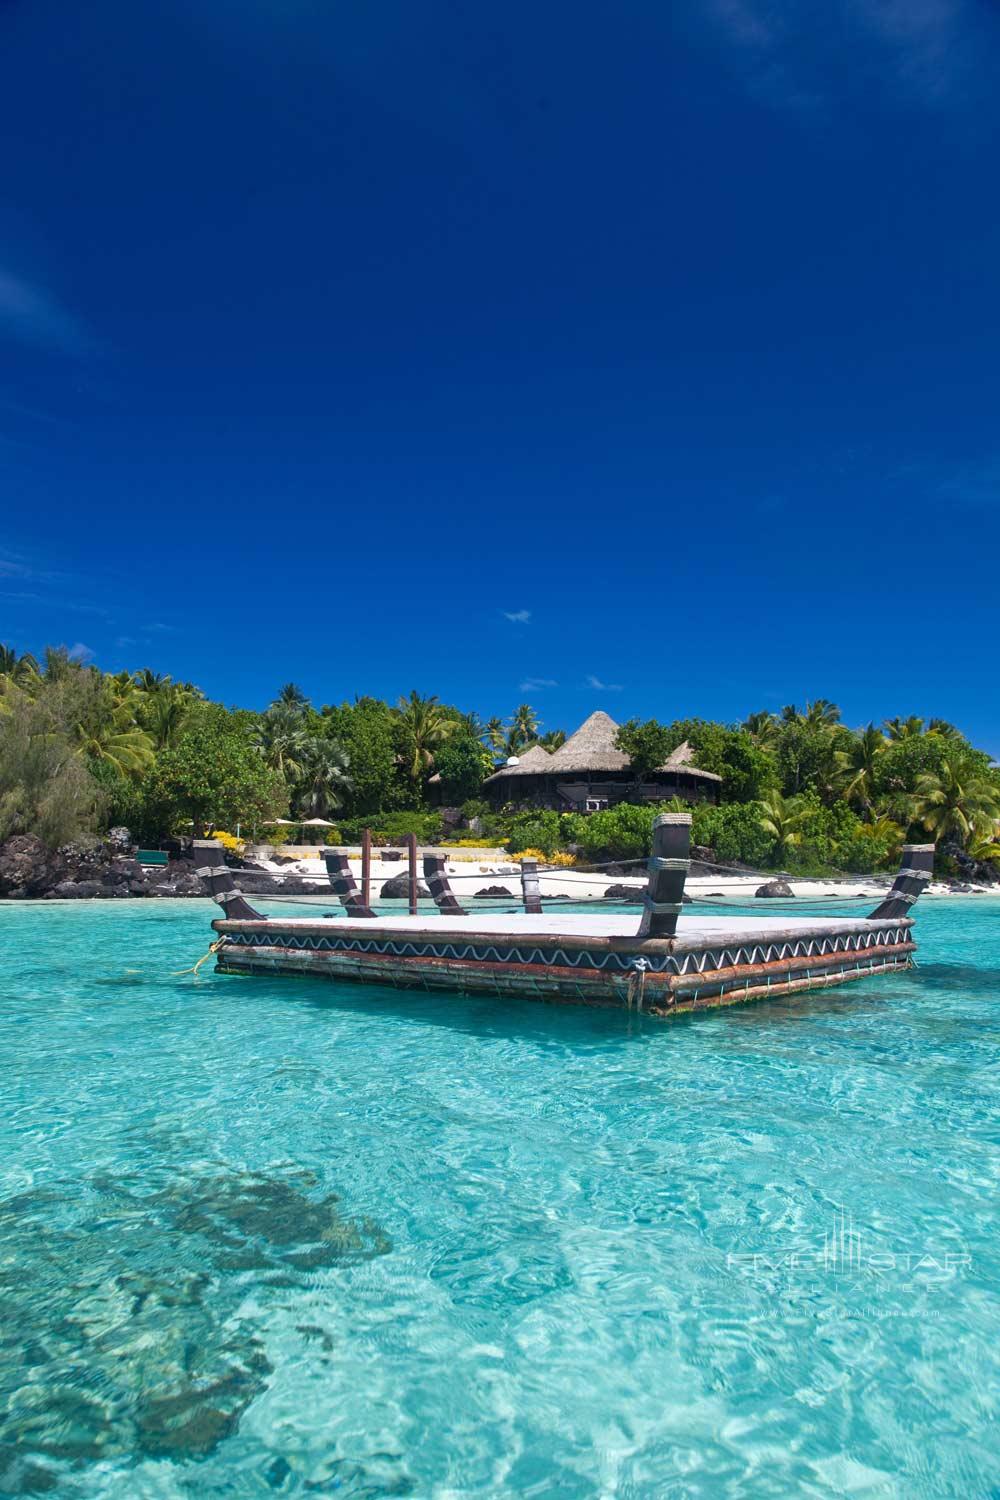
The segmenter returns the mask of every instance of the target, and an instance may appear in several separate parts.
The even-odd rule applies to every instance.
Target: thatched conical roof
[[[539,745],[534,744],[520,756],[516,765],[505,765],[485,780],[491,781],[500,776],[511,776],[531,774],[536,774],[550,770],[552,766],[553,756]]]
[[[630,758],[615,747],[615,739],[619,726],[606,712],[599,710],[591,714],[577,730],[561,747],[551,754],[537,745],[533,746],[520,757],[517,766],[503,766],[486,780],[490,782],[507,777],[532,774],[572,775],[593,772],[630,772]],[[722,777],[693,766],[693,750],[686,740],[673,751],[660,771],[720,782]]]
[[[619,726],[607,713],[599,710],[591,714],[577,730],[550,758],[550,769],[555,772],[598,770],[613,771],[627,769],[630,763],[628,757],[616,748],[614,742]]]

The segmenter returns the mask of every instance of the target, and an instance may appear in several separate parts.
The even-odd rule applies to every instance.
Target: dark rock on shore
[[[200,898],[206,895],[191,858],[170,857],[166,865],[141,865],[133,854],[131,836],[126,829],[113,829],[105,841],[68,844],[53,852],[35,835],[15,835],[0,846],[0,899],[9,899],[188,898]],[[237,884],[248,894],[266,895],[279,892],[291,895],[315,894],[326,887],[301,875],[270,872],[248,864],[237,870]]]
[[[794,897],[794,891],[787,881],[780,879],[775,879],[764,884],[755,890],[755,898],[783,898]]]
[[[512,898],[513,894],[507,887],[500,885],[494,885],[483,888],[475,893],[475,898],[480,898],[501,897]]]
[[[392,877],[383,883],[380,894],[381,899],[409,899],[409,876],[407,872]],[[418,880],[417,885],[417,891],[418,897],[428,898],[430,894],[426,886]]]
[[[0,898],[21,899],[41,896],[67,876],[66,862],[56,853],[49,850],[36,835],[24,834],[11,837],[0,848]]]
[[[643,894],[644,887],[635,887],[622,884],[613,884],[604,891],[602,899],[625,901],[635,904],[641,902]]]
[[[939,854],[955,862],[959,873],[958,878],[961,882],[992,885],[1000,879],[1000,868],[991,861],[976,861],[969,855],[953,840],[946,840],[939,847]],[[955,882],[951,881],[951,888],[955,889]]]

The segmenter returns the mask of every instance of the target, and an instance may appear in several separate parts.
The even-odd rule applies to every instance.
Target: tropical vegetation
[[[143,843],[220,828],[235,837],[280,840],[311,819],[315,837],[353,843],[368,826],[383,843],[413,833],[422,841],[503,842],[511,851],[539,850],[545,857],[595,862],[646,856],[655,807],[634,799],[590,815],[488,806],[482,784],[498,762],[536,746],[552,753],[566,740],[563,729],[545,727],[530,703],[486,719],[413,690],[393,704],[371,696],[316,706],[294,682],[285,683],[261,712],[210,703],[196,686],[147,669],[109,674],[57,647],[36,656],[0,646],[0,840],[27,831],[56,846],[125,823]],[[704,719],[627,721],[618,732],[618,747],[630,756],[636,784],[686,742],[696,765],[721,777],[719,803],[694,806],[693,840],[717,861],[772,869],[869,871],[893,865],[904,841],[935,841],[942,870],[1000,870],[1000,770],[950,722],[906,714],[850,729],[834,702],[821,698],[729,724]]]

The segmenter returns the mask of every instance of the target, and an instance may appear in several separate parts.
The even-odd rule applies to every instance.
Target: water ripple
[[[759,1500],[763,1497],[986,1497],[1000,1493],[1000,1267],[995,1208],[1000,1167],[1000,972],[992,961],[997,902],[931,904],[920,916],[921,967],[912,973],[662,1026],[643,1017],[279,980],[173,976],[204,951],[210,906],[197,902],[0,905],[0,1044],[5,1106],[0,1124],[0,1495],[50,1492],[77,1500],[204,1500],[249,1496],[539,1496]]]

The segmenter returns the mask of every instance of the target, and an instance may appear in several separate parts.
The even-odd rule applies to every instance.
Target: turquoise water
[[[336,987],[317,981],[171,976],[205,952],[212,907],[199,902],[0,905],[0,1297],[0,1492],[82,1497],[561,1497],[995,1497],[1000,1495],[1000,1051],[999,901],[971,898],[922,905],[918,971],[670,1024],[620,1014]]]

